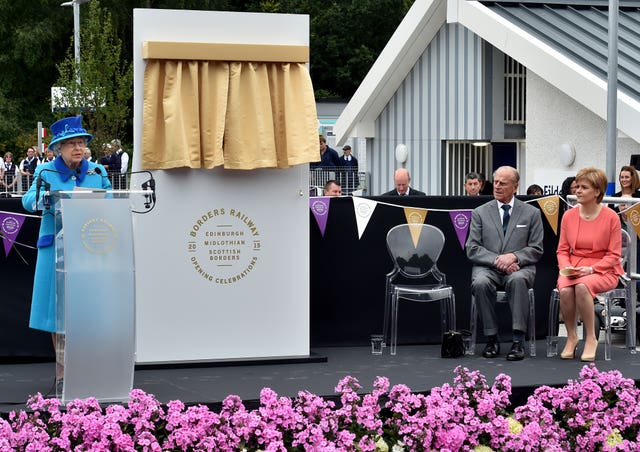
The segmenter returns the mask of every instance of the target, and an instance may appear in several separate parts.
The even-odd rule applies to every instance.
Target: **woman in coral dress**
[[[579,171],[576,177],[577,187],[576,195],[578,204],[576,208],[568,210],[563,216],[557,254],[558,263],[560,270],[557,285],[560,295],[560,307],[567,331],[567,342],[561,354],[562,359],[574,359],[578,341],[576,330],[576,315],[579,310],[587,332],[581,361],[595,361],[598,340],[594,330],[594,298],[599,293],[614,289],[618,282],[618,276],[624,273],[621,264],[621,225],[617,214],[611,209],[601,204],[607,185],[607,179],[604,171],[590,166]]]

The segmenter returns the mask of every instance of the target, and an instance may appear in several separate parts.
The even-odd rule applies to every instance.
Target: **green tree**
[[[0,53],[0,138],[0,148],[13,152],[18,158],[25,149],[23,135],[31,135],[27,145],[35,144],[37,140],[36,127],[39,120],[48,125],[53,118],[49,104],[50,90],[57,75],[53,62],[63,59],[72,28],[73,18],[69,8],[61,8],[58,2],[53,4],[47,0],[31,0],[27,2],[19,2],[8,0],[0,0],[0,39],[3,49]]]
[[[66,57],[58,66],[60,76],[55,84],[62,89],[59,99],[65,107],[56,113],[58,118],[75,114],[81,114],[86,128],[93,133],[97,143],[105,142],[117,137],[123,137],[130,119],[130,110],[129,103],[133,94],[132,65],[122,57],[122,42],[115,34],[110,12],[105,8],[101,8],[99,0],[93,0],[90,4],[81,28],[80,45],[80,65],[76,63],[73,51],[73,42],[68,51]]]

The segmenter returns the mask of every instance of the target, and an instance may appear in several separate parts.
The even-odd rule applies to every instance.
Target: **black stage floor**
[[[359,379],[363,392],[370,392],[376,376],[387,376],[392,384],[406,384],[415,392],[425,392],[436,386],[453,382],[455,366],[460,365],[483,372],[490,385],[498,374],[505,373],[512,378],[512,404],[522,404],[535,387],[542,385],[563,385],[570,379],[576,379],[583,364],[578,360],[563,361],[558,358],[547,358],[544,341],[537,341],[538,356],[532,358],[527,356],[523,362],[507,362],[504,357],[508,344],[503,344],[503,355],[496,359],[488,360],[478,355],[454,359],[441,359],[439,345],[399,346],[397,356],[390,356],[387,348],[382,355],[371,355],[369,347],[348,347],[320,348],[312,350],[314,355],[327,358],[325,362],[307,362],[287,364],[231,365],[224,366],[136,369],[133,386],[153,395],[162,403],[178,399],[187,404],[205,404],[215,410],[228,394],[240,395],[248,408],[255,408],[261,388],[269,387],[282,396],[295,396],[300,389],[328,397],[334,396],[334,388],[340,379],[349,374]],[[0,364],[0,413],[4,414],[17,409],[22,409],[29,396],[38,392],[46,395],[53,387],[54,363]],[[614,344],[612,361],[604,361],[604,344],[600,344],[596,364],[600,371],[619,369],[626,378],[640,382],[640,354],[630,355],[620,344]]]

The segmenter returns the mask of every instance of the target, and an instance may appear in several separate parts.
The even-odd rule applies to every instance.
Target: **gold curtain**
[[[142,167],[146,169],[165,169],[181,167],[198,168],[211,168],[221,165],[228,169],[283,168],[319,160],[317,117],[311,80],[304,63],[261,62],[189,61],[162,59],[149,59],[145,70],[142,147]]]

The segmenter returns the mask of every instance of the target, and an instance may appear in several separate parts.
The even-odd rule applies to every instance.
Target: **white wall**
[[[309,242],[308,165],[300,165],[289,169],[244,171],[178,169],[154,172],[157,188],[157,206],[150,214],[134,216],[136,277],[136,361],[140,363],[196,361],[293,356],[307,356],[309,352]],[[180,11],[135,9],[134,14],[134,140],[133,170],[141,170],[141,146],[144,62],[141,57],[142,41],[241,43],[308,45],[309,16],[195,11]],[[226,262],[216,259],[220,251],[233,252],[234,260]],[[229,231],[239,234],[232,237],[215,236],[218,231]],[[232,244],[210,243],[226,239],[238,240]]]
[[[527,74],[526,139],[527,140],[526,179],[528,184],[536,183],[542,186],[551,183],[561,184],[563,179],[569,175],[575,175],[579,169],[589,166],[595,166],[606,170],[606,121],[597,116],[528,69]],[[640,154],[640,144],[627,137],[619,137],[617,141],[616,166],[615,174],[617,191],[617,175],[621,166],[629,164],[631,154]],[[568,167],[563,165],[560,157],[559,146],[566,143],[573,146],[577,152],[574,163]]]

